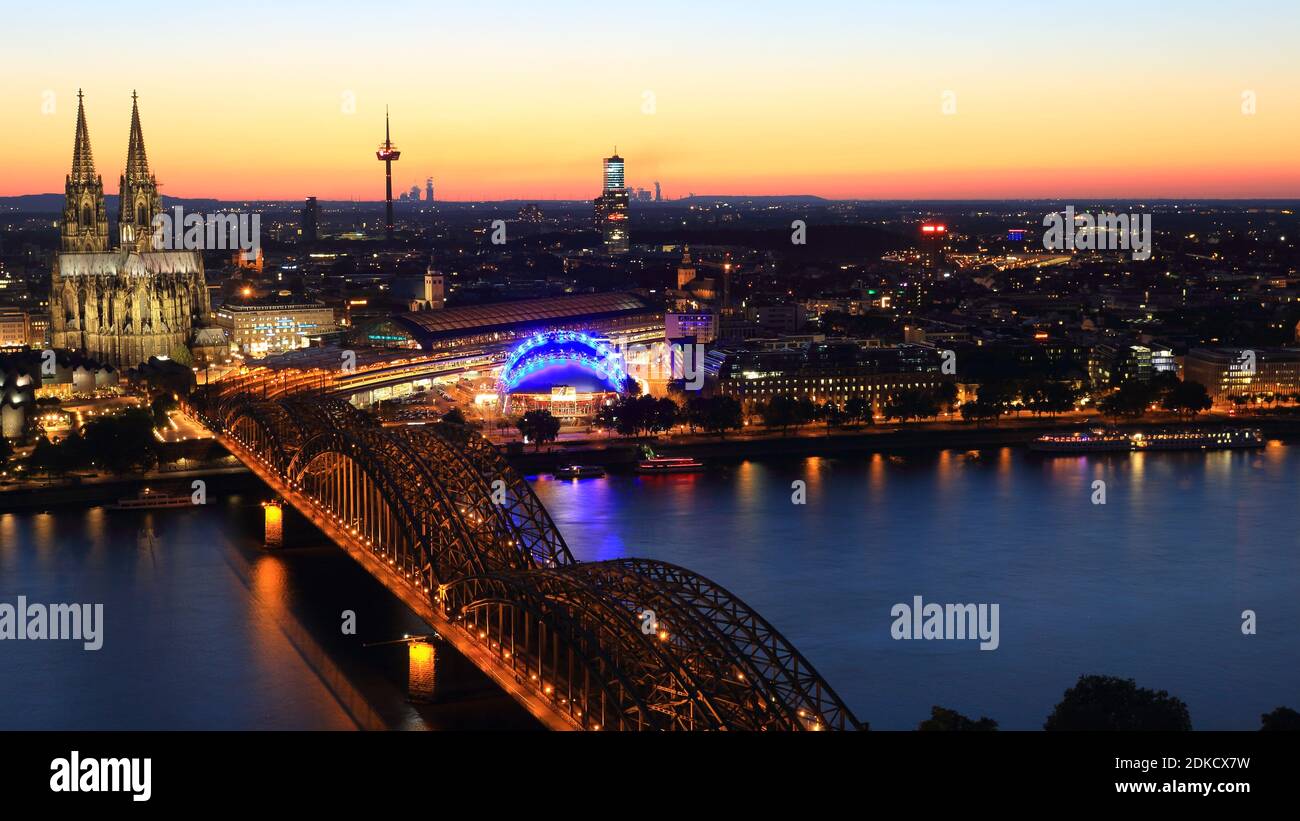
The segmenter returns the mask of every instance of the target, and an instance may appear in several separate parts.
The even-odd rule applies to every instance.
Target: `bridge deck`
[[[290,488],[275,474],[231,437],[214,433],[215,438],[272,489],[346,552],[434,630],[549,729],[565,731],[582,729],[576,722],[541,699],[517,680],[518,673],[502,663],[460,626],[445,618],[432,604],[429,599],[378,558],[352,535],[321,513],[311,501]]]

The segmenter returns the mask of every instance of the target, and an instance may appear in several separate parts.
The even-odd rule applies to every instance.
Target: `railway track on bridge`
[[[447,424],[388,429],[339,399],[307,393],[264,399],[236,389],[213,393],[191,409],[225,447],[548,728],[559,730],[848,730],[865,728],[807,660],[765,619],[728,590],[684,568],[642,558],[579,563],[529,485],[487,440],[466,427]]]

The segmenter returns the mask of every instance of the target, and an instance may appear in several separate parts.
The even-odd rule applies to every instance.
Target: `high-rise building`
[[[426,201],[431,203],[434,199],[434,185],[432,176],[426,179]]]
[[[654,201],[657,202],[662,202],[662,197],[660,184],[657,180],[654,184],[655,188]]]
[[[625,160],[616,154],[604,159],[604,181],[603,192],[607,193],[625,189]]]
[[[209,323],[209,305],[201,251],[193,250],[153,251],[153,217],[162,210],[157,183],[149,169],[135,94],[133,101],[127,161],[121,180],[117,249],[110,249],[101,177],[95,171],[82,97],[79,91],[76,130],[71,172],[67,175],[61,245],[52,270],[49,302],[51,346],[76,350],[105,364],[130,368],[153,357],[187,355],[196,329]]]
[[[400,152],[391,141],[391,137],[388,113],[386,108],[386,139],[379,147],[376,152],[377,159],[385,163],[386,171],[386,212],[385,231],[386,239],[392,241],[394,234],[393,199],[392,188],[391,163],[400,159]]]
[[[597,230],[601,233],[605,251],[609,253],[624,253],[630,249],[630,241],[628,232],[629,202],[628,192],[625,186],[624,160],[616,153],[612,156],[604,159],[603,188],[602,194],[595,200],[595,217]]]
[[[302,217],[301,243],[310,244],[317,242],[319,227],[319,209],[317,198],[313,196],[306,199]]]
[[[947,249],[949,238],[947,226],[943,224],[933,223],[926,223],[921,226],[919,247],[922,263],[926,269],[933,271],[939,269],[944,264],[944,253]]]

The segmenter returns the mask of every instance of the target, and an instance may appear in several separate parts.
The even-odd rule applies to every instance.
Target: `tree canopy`
[[[1184,731],[1193,729],[1186,703],[1162,690],[1158,691],[1138,687],[1133,679],[1096,675],[1083,675],[1064,695],[1044,724],[1044,730],[1105,730]]]

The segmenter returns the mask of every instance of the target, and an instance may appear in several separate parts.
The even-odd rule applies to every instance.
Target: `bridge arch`
[[[741,731],[855,729],[859,726],[846,706],[788,641],[742,601],[704,577],[671,564],[638,559],[624,559],[463,580],[445,590],[444,604],[450,617],[466,620],[466,627],[496,653],[511,652],[519,664],[556,689],[543,692],[553,699],[578,697],[592,704],[589,682],[600,679],[606,664],[619,670],[621,678],[602,694],[606,719],[615,714],[627,728],[671,730],[729,729]],[[529,631],[528,618],[542,619],[552,630],[550,641],[567,641],[554,647],[540,645]],[[562,605],[562,622],[549,615],[555,605]],[[561,710],[572,702],[556,702]]]
[[[342,401],[310,396],[263,400],[218,395],[200,411],[236,452],[416,609],[480,663],[549,725],[607,729],[660,729],[812,730],[860,728],[852,713],[799,652],[759,614],[724,588],[686,569],[662,562],[634,558],[578,563],[532,489],[491,444],[469,428],[450,424],[386,427]],[[646,610],[653,613],[653,629],[647,630]]]

